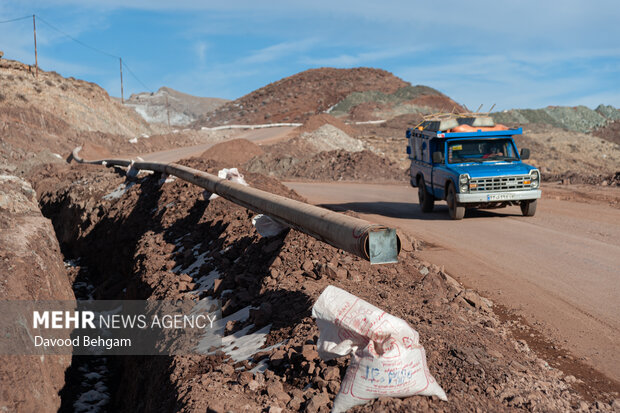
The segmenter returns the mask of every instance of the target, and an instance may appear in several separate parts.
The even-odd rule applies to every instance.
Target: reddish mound
[[[334,126],[344,132],[350,136],[356,135],[356,130],[339,119],[327,114],[319,114],[310,117],[303,125],[295,130],[296,134],[300,135],[305,132],[310,132],[314,131],[322,126],[326,124],[330,124]]]
[[[96,160],[109,158],[111,157],[111,153],[108,149],[103,146],[89,142],[86,142],[82,145],[82,149],[79,154],[83,159],[90,160]]]
[[[353,92],[372,91],[380,91],[386,93],[394,93],[397,89],[410,85],[389,72],[379,69],[363,68],[347,69],[322,68],[308,70],[286,78],[266,86],[234,101],[226,104],[215,111],[202,117],[196,122],[194,126],[213,126],[225,124],[259,124],[277,122],[300,122],[308,119],[311,115],[325,111]]]
[[[401,181],[406,180],[406,175],[404,170],[399,168],[397,164],[385,158],[379,156],[367,150],[359,152],[350,152],[342,150],[321,152],[314,156],[299,163],[290,170],[287,175],[292,177],[328,181],[332,180],[341,181]]]
[[[602,127],[592,132],[593,135],[597,136],[606,140],[620,145],[620,121],[613,121]]]
[[[233,139],[215,145],[202,153],[200,157],[204,159],[212,159],[227,165],[230,167],[238,167],[256,156],[262,155],[265,152],[259,146],[245,139]]]
[[[460,113],[465,112],[465,109],[460,105],[449,97],[442,95],[423,95],[405,103],[410,103],[418,106],[422,106],[429,107],[438,111],[445,112],[453,112]]]

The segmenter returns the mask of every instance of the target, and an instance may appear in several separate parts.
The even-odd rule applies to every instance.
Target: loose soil
[[[321,152],[310,158],[299,162],[287,172],[286,178],[299,178],[322,181],[360,181],[371,182],[408,181],[407,171],[400,168],[393,162],[366,150],[354,153],[342,150]]]
[[[215,160],[230,167],[236,167],[244,164],[251,159],[264,153],[263,149],[259,146],[245,139],[233,139],[215,145],[202,153],[201,158]]]

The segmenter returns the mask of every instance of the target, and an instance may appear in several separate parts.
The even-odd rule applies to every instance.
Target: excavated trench
[[[268,240],[257,235],[251,223],[252,213],[223,199],[204,201],[201,189],[179,180],[162,181],[158,175],[139,175],[135,181],[127,182],[122,172],[91,166],[52,167],[39,172],[35,182],[43,214],[52,220],[77,296],[99,299],[176,299],[207,296],[220,299],[228,337],[221,351],[214,355],[164,356],[121,356],[102,358],[74,357],[67,372],[61,411],[74,411],[77,402],[100,406],[99,411],[260,411],[274,407],[291,411],[328,412],[349,362],[344,358],[325,363],[316,352],[318,330],[310,315],[312,305],[326,285],[338,286],[407,321],[418,331],[427,353],[429,369],[448,395],[449,402],[418,396],[402,399],[384,398],[352,411],[402,411],[425,410],[464,411],[504,411],[509,410],[556,411],[593,408],[612,412],[612,400],[601,395],[598,403],[582,399],[574,380],[537,357],[522,339],[517,341],[494,313],[491,303],[459,285],[439,268],[416,258],[415,242],[405,240],[399,264],[374,266],[294,230]],[[253,187],[300,199],[276,180],[247,172],[246,179]],[[212,161],[189,160],[186,165],[213,173],[221,166]]]

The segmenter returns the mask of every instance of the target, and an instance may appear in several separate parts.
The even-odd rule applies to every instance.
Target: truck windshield
[[[491,161],[518,160],[517,153],[511,139],[503,138],[504,139],[457,140],[448,142],[448,155],[447,157],[448,163],[482,162]]]

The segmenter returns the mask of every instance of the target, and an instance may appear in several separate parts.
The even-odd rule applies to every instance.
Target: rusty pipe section
[[[76,147],[72,155],[77,162],[82,163],[129,167],[135,170],[149,170],[175,176],[196,185],[255,212],[267,215],[288,226],[311,236],[319,240],[368,260],[373,264],[397,262],[397,258],[401,245],[395,230],[360,219],[254,188],[223,179],[208,173],[173,163],[169,164],[118,159],[111,159],[92,161],[83,160],[79,155],[80,147]]]

